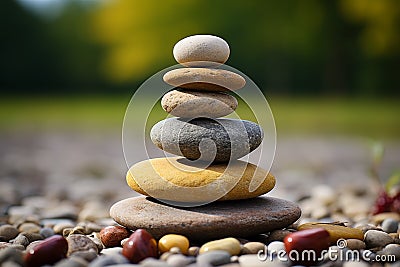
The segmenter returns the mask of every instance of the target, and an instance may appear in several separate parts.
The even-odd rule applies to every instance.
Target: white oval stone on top
[[[230,49],[228,44],[226,41],[219,37],[211,35],[194,35],[185,38],[181,40],[174,46],[173,50],[173,54],[176,61],[181,64],[188,67],[204,67],[217,66],[223,64],[228,60],[230,53]]]

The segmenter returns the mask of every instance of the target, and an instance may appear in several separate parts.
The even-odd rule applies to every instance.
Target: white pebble
[[[177,62],[185,66],[192,67],[201,67],[216,66],[222,64],[226,62],[229,56],[230,52],[229,46],[226,41],[219,37],[211,35],[194,35],[185,38],[181,40],[174,46],[173,51],[173,55]]]

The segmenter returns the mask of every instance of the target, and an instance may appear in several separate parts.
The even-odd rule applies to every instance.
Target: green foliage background
[[[231,47],[231,57],[227,63],[247,74],[267,93],[293,96],[314,95],[328,95],[382,97],[399,96],[400,46],[400,2],[396,0],[348,0],[326,1],[311,0],[227,1],[195,0],[148,1],[130,0],[90,1],[66,0],[60,14],[52,14],[51,10],[42,10],[41,15],[30,10],[25,3],[30,0],[18,1],[0,1],[0,30],[2,38],[0,45],[0,89],[3,94],[17,95],[21,93],[44,94],[131,94],[134,89],[152,74],[165,67],[175,64],[172,55],[173,45],[183,37],[194,34],[205,33],[218,35],[227,40]]]

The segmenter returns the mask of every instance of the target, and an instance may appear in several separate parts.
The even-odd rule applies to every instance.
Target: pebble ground
[[[68,258],[50,264],[60,266],[104,266],[115,265],[128,266],[128,261],[121,254],[121,242],[115,247],[105,247],[100,233],[105,227],[115,225],[108,215],[109,207],[116,201],[136,195],[126,186],[124,178],[126,167],[122,154],[119,134],[107,133],[96,135],[78,133],[47,133],[43,134],[2,134],[0,161],[0,266],[22,266],[24,255],[42,240],[55,235],[63,235],[68,240]],[[260,263],[255,253],[263,244],[282,249],[284,236],[297,230],[298,225],[309,222],[344,222],[347,226],[360,229],[365,235],[363,240],[347,239],[347,247],[359,251],[370,251],[372,259],[382,259],[381,255],[395,255],[397,261],[400,257],[398,230],[399,215],[387,214],[382,217],[372,217],[369,213],[377,188],[369,177],[368,169],[370,157],[366,144],[362,139],[310,137],[306,138],[280,137],[278,141],[277,155],[272,169],[279,182],[270,195],[296,201],[304,212],[299,222],[289,228],[246,239],[238,238],[241,251],[233,255],[218,251],[197,255],[197,251],[204,244],[197,244],[188,237],[190,245],[185,255],[181,254],[181,250],[173,247],[168,251],[163,250],[158,259],[149,259],[139,263],[143,266],[290,266],[286,263],[277,261]],[[381,170],[382,177],[387,177],[400,161],[400,143],[392,142],[388,146]],[[400,262],[393,263],[376,261],[372,262],[333,261],[328,258],[315,264],[322,266],[400,266]],[[145,158],[145,153],[137,153],[138,161]]]

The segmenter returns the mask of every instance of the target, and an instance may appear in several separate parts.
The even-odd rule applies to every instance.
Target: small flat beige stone
[[[158,199],[182,203],[193,203],[210,202],[216,200],[233,200],[253,198],[266,193],[273,189],[275,182],[275,178],[269,173],[256,165],[237,160],[230,164],[228,169],[226,164],[211,165],[206,168],[195,164],[189,165],[188,160],[180,157],[170,157],[168,158],[156,158],[140,162],[132,166],[127,173],[126,179],[128,184],[132,189],[141,194],[154,197]],[[254,191],[250,192],[251,184],[252,180],[261,184]]]
[[[150,232],[155,238],[159,238],[166,234],[178,234],[186,236],[190,240],[214,240],[218,238],[233,237],[249,237],[287,227],[297,220],[301,214],[300,208],[294,203],[280,199],[268,197],[259,197],[251,199],[238,201],[230,201],[216,202],[199,207],[185,208],[174,207],[163,204],[149,197],[135,197],[120,201],[112,206],[110,212],[111,217],[118,223],[132,230],[143,228]]]
[[[216,118],[226,116],[232,113],[237,107],[238,103],[235,97],[225,93],[178,90],[172,90],[163,96],[161,103],[163,109],[170,114],[178,117],[187,118],[205,117],[212,118]]]
[[[179,68],[167,72],[163,77],[163,79],[166,83],[175,87],[179,87],[189,89],[204,91],[234,91],[240,89],[244,87],[246,83],[245,79],[240,75],[230,71],[222,69],[198,68]]]

